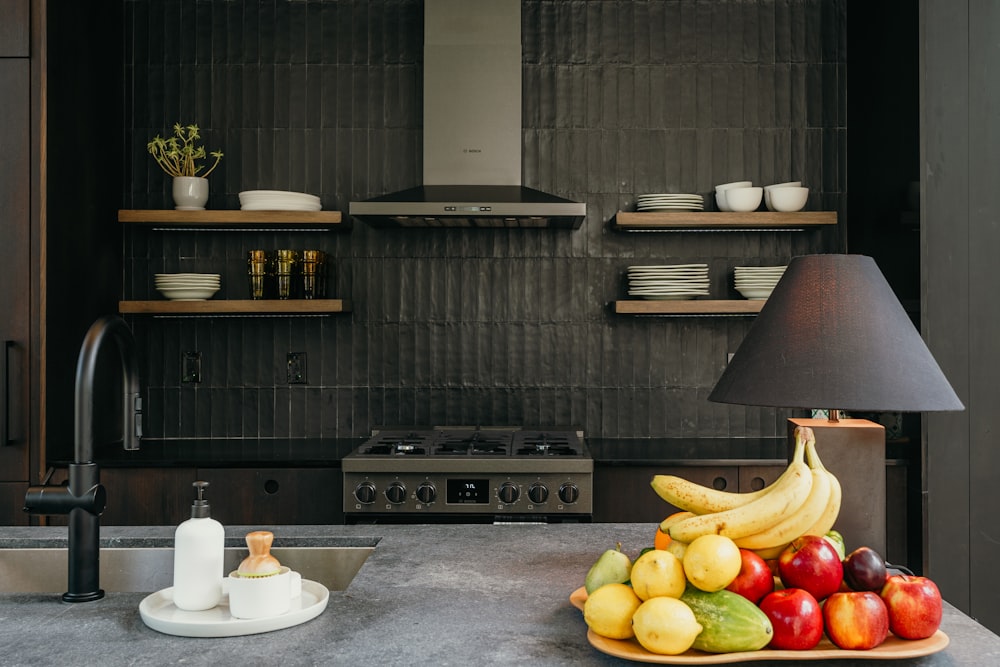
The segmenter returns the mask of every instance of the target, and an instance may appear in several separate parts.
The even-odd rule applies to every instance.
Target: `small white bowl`
[[[793,212],[802,210],[805,206],[809,195],[809,188],[805,187],[799,187],[790,186],[772,189],[769,193],[768,200],[766,203],[769,210],[780,212]]]
[[[726,201],[731,211],[740,212],[748,212],[755,211],[760,205],[763,194],[763,188],[759,187],[748,187],[744,188],[735,188],[726,191]]]
[[[721,192],[727,190],[737,188],[747,188],[752,187],[752,181],[740,181],[738,182],[733,182],[722,184],[715,186],[716,193]]]

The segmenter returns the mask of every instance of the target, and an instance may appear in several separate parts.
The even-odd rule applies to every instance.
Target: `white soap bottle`
[[[225,530],[219,522],[211,518],[209,505],[203,494],[209,482],[197,481],[192,484],[197,489],[197,497],[192,506],[190,518],[179,525],[175,531],[173,589],[173,603],[179,610],[197,611],[211,609],[218,605],[223,594]]]

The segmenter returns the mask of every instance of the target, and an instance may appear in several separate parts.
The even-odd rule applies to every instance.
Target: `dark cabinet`
[[[30,300],[33,292],[31,282],[32,251],[31,186],[31,62],[28,53],[30,26],[28,0],[0,0],[0,13],[4,18],[0,23],[0,151],[6,166],[0,184],[0,309],[4,316],[0,320],[0,496],[5,500],[0,507],[0,524],[28,524],[27,516],[20,511],[29,478],[29,408],[32,310]]]
[[[594,476],[594,501],[593,522],[659,522],[669,515],[679,510],[661,499],[649,485],[653,475],[666,474],[681,476],[700,484],[734,492],[739,490],[739,469],[735,466],[650,466],[646,465],[630,466],[595,465]]]

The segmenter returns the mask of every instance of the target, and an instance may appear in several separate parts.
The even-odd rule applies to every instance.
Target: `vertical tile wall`
[[[349,232],[167,232],[129,229],[125,238],[125,298],[151,298],[151,272],[210,271],[224,274],[220,298],[247,298],[243,263],[247,248],[318,247],[335,258],[334,296],[353,300],[352,314],[319,318],[133,319],[150,380],[146,431],[152,439],[357,437],[382,424],[572,424],[600,437],[763,436],[783,434],[785,411],[710,404],[707,395],[751,322],[750,318],[636,318],[611,315],[606,304],[625,295],[624,272],[629,264],[710,263],[714,298],[739,298],[729,285],[734,265],[784,263],[797,254],[840,250],[837,231],[632,234],[613,232],[607,222],[644,192],[711,192],[714,184],[748,178],[759,184],[798,179],[811,187],[810,209],[842,210],[845,157],[845,0],[524,1],[523,6],[523,184],[588,203],[588,217],[580,230],[376,230],[358,224]],[[321,195],[326,208],[347,211],[348,202],[420,184],[422,3],[415,0],[294,1],[278,0],[124,0],[127,146],[124,208],[168,208],[170,184],[145,152],[145,142],[179,122],[201,124],[207,148],[226,153],[212,178],[209,208],[238,208],[239,190],[288,189]],[[308,384],[287,385],[284,364],[287,352],[306,352]],[[203,359],[201,384],[180,383],[180,355],[199,350]]]

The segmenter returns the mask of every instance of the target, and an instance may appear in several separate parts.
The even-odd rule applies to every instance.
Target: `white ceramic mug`
[[[230,572],[228,579],[229,601],[230,613],[234,618],[249,619],[278,616],[290,610],[291,600],[301,595],[301,576],[284,565],[278,574],[262,577],[241,577],[237,571]]]

